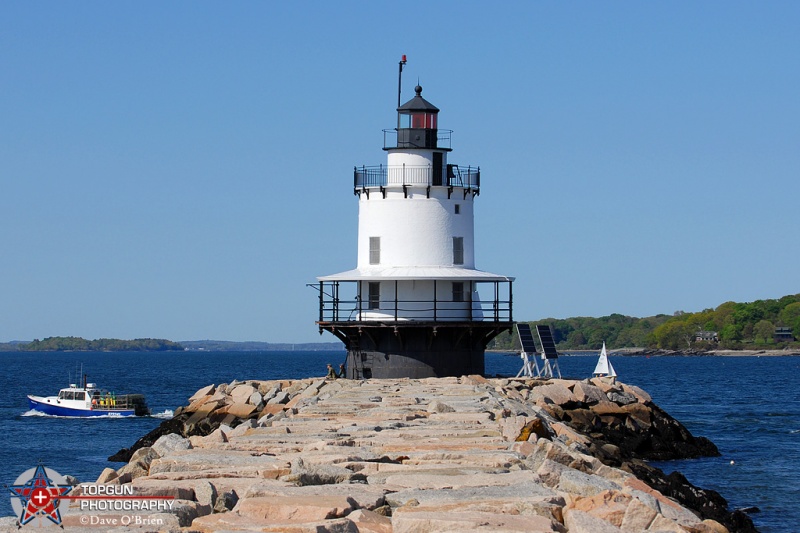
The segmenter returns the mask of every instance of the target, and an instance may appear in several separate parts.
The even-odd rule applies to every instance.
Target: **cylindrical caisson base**
[[[352,327],[335,327],[337,336],[346,340],[348,351],[346,365],[346,377],[352,379],[387,378],[416,378],[457,376],[484,373],[484,355],[486,344],[500,332],[507,328],[497,324],[485,325],[472,323],[448,326],[425,326],[421,325],[388,327],[379,325]]]

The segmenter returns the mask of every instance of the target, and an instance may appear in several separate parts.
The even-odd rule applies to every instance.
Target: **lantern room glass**
[[[420,113],[401,114],[400,125],[401,128],[428,129],[437,129],[437,113],[432,113],[418,112]]]

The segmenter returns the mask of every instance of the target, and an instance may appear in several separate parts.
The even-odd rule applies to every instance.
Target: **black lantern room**
[[[421,97],[422,87],[417,85],[415,89],[416,96],[398,108],[397,148],[437,149],[438,117],[439,109]]]

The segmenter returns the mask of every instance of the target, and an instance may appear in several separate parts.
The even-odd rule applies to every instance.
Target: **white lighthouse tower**
[[[318,278],[320,332],[327,330],[343,341],[347,349],[346,374],[349,378],[437,377],[484,373],[484,351],[489,340],[512,327],[512,278],[475,269],[474,202],[480,191],[480,170],[476,167],[448,163],[452,131],[438,129],[438,109],[422,97],[422,86],[415,87],[416,96],[398,108],[398,128],[384,131],[384,149],[388,154],[386,165],[355,168],[353,189],[359,200],[357,267],[353,270]]]

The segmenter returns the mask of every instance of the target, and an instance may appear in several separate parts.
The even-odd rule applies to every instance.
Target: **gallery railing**
[[[393,165],[365,166],[354,168],[354,189],[358,191],[367,188],[374,188],[396,186],[420,186],[425,187],[436,186],[465,188],[478,193],[480,188],[480,168],[476,167],[448,164],[445,172],[436,173],[432,166]]]
[[[508,281],[473,281],[474,289],[478,293],[478,285],[490,286],[493,294],[489,299],[485,296],[478,300],[473,300],[471,292],[465,292],[463,301],[454,301],[437,297],[435,289],[433,298],[424,300],[393,298],[374,300],[356,294],[358,281],[344,281],[322,282],[310,285],[319,291],[319,323],[363,322],[446,322],[467,321],[494,322],[513,322],[512,281]],[[342,285],[356,285],[356,290],[346,290],[347,296],[342,297]]]

